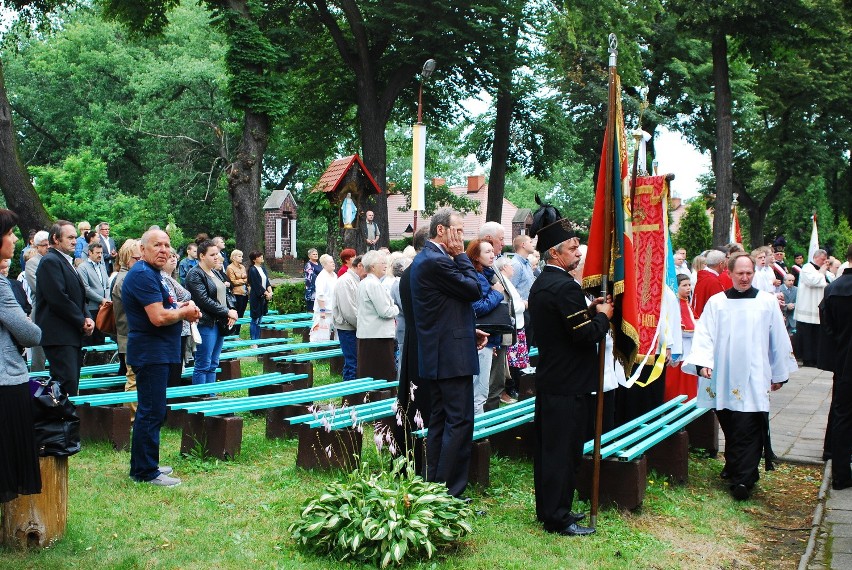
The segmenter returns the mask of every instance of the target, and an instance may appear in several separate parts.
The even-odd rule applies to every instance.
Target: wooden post
[[[2,543],[8,547],[22,549],[46,548],[62,538],[66,529],[67,517],[68,475],[68,458],[48,456],[39,458],[42,483],[42,493],[35,495],[23,495],[2,505]]]

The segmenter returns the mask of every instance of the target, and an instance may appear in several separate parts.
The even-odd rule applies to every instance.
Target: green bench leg
[[[639,507],[644,499],[647,482],[648,459],[644,455],[633,461],[619,461],[615,459],[603,459],[600,463],[600,474],[599,505],[604,506],[614,506],[620,509],[634,510]],[[582,462],[580,472],[577,478],[577,487],[578,495],[581,500],[587,501],[591,498],[593,474],[593,458],[589,455],[585,455]]]
[[[505,431],[490,435],[488,439],[490,440],[492,449],[495,454],[507,457],[521,459],[532,459],[534,446],[534,424],[529,422]]]
[[[77,413],[80,420],[80,431],[81,439],[91,441],[109,441],[117,451],[129,450],[130,446],[131,414],[131,409],[123,406],[92,406],[85,404],[77,407]]]
[[[680,484],[686,484],[688,479],[689,437],[685,430],[681,430],[650,448],[646,454],[648,461],[648,468],[662,475],[670,477],[673,483]]]
[[[490,467],[491,445],[489,439],[483,439],[472,442],[471,455],[468,475],[470,484],[478,485],[482,487],[486,487],[490,486]]]
[[[363,443],[363,435],[354,429],[348,428],[327,432],[322,428],[312,428],[302,423],[299,427],[299,444],[296,465],[304,469],[330,469],[334,468],[351,469],[355,468],[360,459]]]
[[[184,423],[181,445],[181,454],[188,455],[201,452],[204,457],[212,457],[222,460],[230,460],[239,454],[241,447],[243,420],[238,416],[214,416],[206,417],[202,414],[189,414]]]
[[[219,366],[220,370],[216,377],[218,381],[237,379],[241,378],[241,371],[239,359],[230,359],[221,361]]]
[[[689,443],[690,447],[704,449],[709,457],[716,457],[719,450],[719,430],[720,428],[717,416],[713,410],[709,410],[686,426],[686,430],[689,436]]]
[[[298,405],[290,405],[266,409],[266,437],[269,439],[294,438],[298,436],[299,430],[299,425],[294,425],[287,421],[288,418],[309,413],[308,404],[302,404]]]

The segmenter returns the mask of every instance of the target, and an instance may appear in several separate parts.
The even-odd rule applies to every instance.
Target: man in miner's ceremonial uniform
[[[595,299],[589,306],[579,284],[568,272],[574,269],[580,261],[579,242],[567,220],[560,219],[538,230],[537,248],[541,253],[546,265],[532,286],[529,299],[529,308],[532,319],[536,324],[539,353],[536,379],[534,475],[537,517],[547,531],[568,536],[593,534],[595,529],[576,524],[585,516],[571,512],[576,476],[582,457],[588,414],[594,411],[594,393],[598,390],[599,372],[597,346],[607,333],[613,309],[603,298]]]

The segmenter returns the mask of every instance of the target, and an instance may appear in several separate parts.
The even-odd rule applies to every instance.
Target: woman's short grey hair
[[[512,264],[512,261],[506,256],[501,256],[495,260],[494,265],[494,269],[497,271],[502,271],[503,268]]]
[[[406,268],[409,266],[412,260],[408,257],[401,257],[394,260],[392,264],[392,272],[395,277],[401,277]]]
[[[331,255],[327,254],[323,254],[323,255],[319,257],[319,264],[325,266],[326,262],[332,261],[333,263],[333,258]]]
[[[381,251],[376,250],[372,250],[364,254],[362,258],[362,264],[366,272],[371,272],[373,267],[379,263],[386,261],[387,254]]]

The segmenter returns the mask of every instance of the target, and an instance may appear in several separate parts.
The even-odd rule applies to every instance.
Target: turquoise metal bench
[[[600,504],[609,504],[625,509],[632,510],[640,506],[643,500],[647,483],[647,473],[650,468],[677,483],[686,483],[688,478],[689,437],[684,428],[707,413],[708,409],[696,407],[696,399],[686,401],[686,396],[678,396],[641,416],[602,435],[601,441],[600,490]],[[593,457],[586,455],[579,474],[577,487],[580,498],[584,500],[590,497],[593,473]],[[589,441],[584,446],[584,454],[593,453],[594,441]]]
[[[127,376],[108,376],[106,377],[85,378],[80,380],[79,391],[109,388],[126,385]],[[190,367],[185,369],[181,375],[182,378],[188,378],[192,376],[194,368]],[[217,368],[217,373],[221,370]]]
[[[281,393],[250,397],[222,399],[213,401],[178,403],[169,405],[171,410],[183,410],[188,414],[184,426],[181,447],[181,453],[190,453],[201,448],[205,453],[223,460],[231,458],[239,453],[242,436],[242,418],[233,414],[249,411],[267,410],[267,437],[277,437],[286,423],[287,417],[306,411],[305,406],[319,400],[338,398],[356,398],[372,392],[386,390],[396,387],[399,383],[365,378],[356,380]]]
[[[118,392],[71,397],[72,402],[76,403],[80,424],[81,437],[87,440],[109,441],[116,450],[128,449],[130,441],[130,430],[132,419],[132,410],[124,404],[136,403],[139,397],[136,391]],[[210,384],[185,386],[168,388],[166,392],[166,399],[192,398],[199,396],[209,396],[212,392],[221,393],[243,390],[257,390],[270,389],[302,381],[305,377],[301,375],[267,374]],[[171,425],[179,425],[183,418],[178,415],[178,421],[167,421]]]
[[[105,364],[89,366],[85,366],[81,368],[81,377],[86,376],[93,376],[104,375],[114,373],[119,370],[119,366],[118,362],[113,364]],[[31,371],[30,376],[35,377],[47,377],[51,374],[49,370],[44,370],[46,371],[32,372]]]

